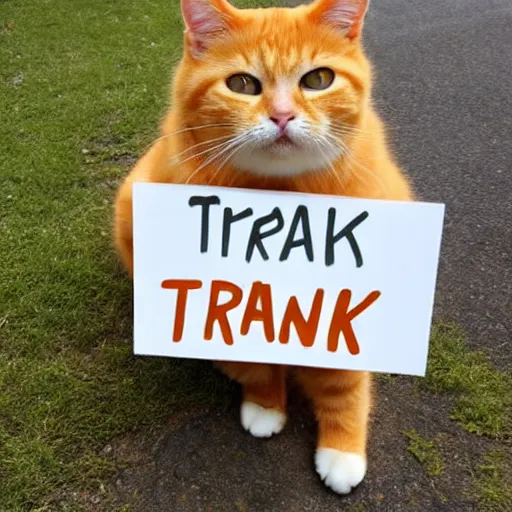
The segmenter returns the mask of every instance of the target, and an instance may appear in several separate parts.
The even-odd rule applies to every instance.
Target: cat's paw
[[[269,437],[280,432],[283,428],[286,421],[286,416],[283,412],[276,409],[265,408],[252,402],[243,402],[241,406],[241,421],[243,428],[256,437]]]
[[[329,448],[318,448],[315,457],[316,468],[317,472],[326,485],[339,494],[347,494],[363,480],[366,472],[366,461],[364,457],[358,454],[349,452],[345,452]]]

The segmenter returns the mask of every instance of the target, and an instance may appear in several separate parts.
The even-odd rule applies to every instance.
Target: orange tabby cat
[[[371,69],[359,40],[368,0],[321,0],[292,9],[239,10],[222,0],[180,0],[186,28],[184,54],[175,74],[171,108],[162,125],[162,135],[139,161],[120,188],[116,204],[116,244],[126,266],[132,273],[132,203],[131,186],[134,181],[185,183],[280,190],[398,200],[412,200],[411,188],[388,152],[381,122],[372,107],[370,97]],[[312,401],[319,426],[316,468],[325,485],[344,495],[361,482],[365,475],[367,434],[371,397],[370,375],[366,372],[344,371],[294,367],[293,372]],[[241,423],[253,436],[266,437],[281,431],[286,421],[286,367],[262,364],[218,363],[222,370],[243,385],[244,395],[241,411]]]

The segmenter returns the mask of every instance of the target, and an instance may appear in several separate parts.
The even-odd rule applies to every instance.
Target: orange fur
[[[116,203],[116,241],[119,252],[130,274],[132,270],[132,219],[131,186],[134,181],[169,183],[187,183],[302,192],[398,200],[412,200],[410,185],[394,162],[387,147],[383,124],[371,105],[371,67],[364,53],[358,33],[363,20],[358,21],[347,34],[323,21],[335,0],[318,0],[315,4],[288,9],[236,10],[223,0],[209,0],[222,15],[225,29],[215,35],[199,57],[192,50],[195,35],[188,30],[185,36],[185,51],[174,77],[171,106],[161,126],[161,136],[138,162],[120,188]],[[330,67],[340,79],[336,86],[314,95],[308,95],[296,85],[290,87],[289,94],[297,112],[309,121],[314,128],[327,118],[331,123],[343,122],[343,128],[332,129],[332,136],[349,149],[333,161],[314,170],[287,176],[264,176],[241,169],[220,157],[205,165],[215,138],[222,141],[257,123],[259,116],[270,116],[273,98],[283,77],[297,77],[305,65],[311,67]],[[299,368],[293,372],[312,401],[319,424],[319,446],[365,455],[371,392],[370,374],[363,372],[341,371]],[[218,363],[224,372],[244,385],[244,400],[254,402],[266,408],[285,409],[285,368],[243,363]],[[224,86],[227,76],[256,69],[264,89],[259,96],[236,95]],[[193,128],[216,123],[220,126]]]

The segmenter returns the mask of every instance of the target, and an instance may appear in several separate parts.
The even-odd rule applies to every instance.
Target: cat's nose
[[[295,115],[289,112],[285,113],[281,113],[277,114],[277,113],[270,117],[270,120],[274,122],[278,127],[280,129],[281,133],[283,133],[288,123],[294,119],[295,119]]]

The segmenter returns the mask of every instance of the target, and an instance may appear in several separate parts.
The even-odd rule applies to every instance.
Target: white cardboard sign
[[[134,354],[296,365],[420,375],[425,373],[445,205],[361,199],[331,196],[185,185],[135,183],[133,194],[134,224]]]

